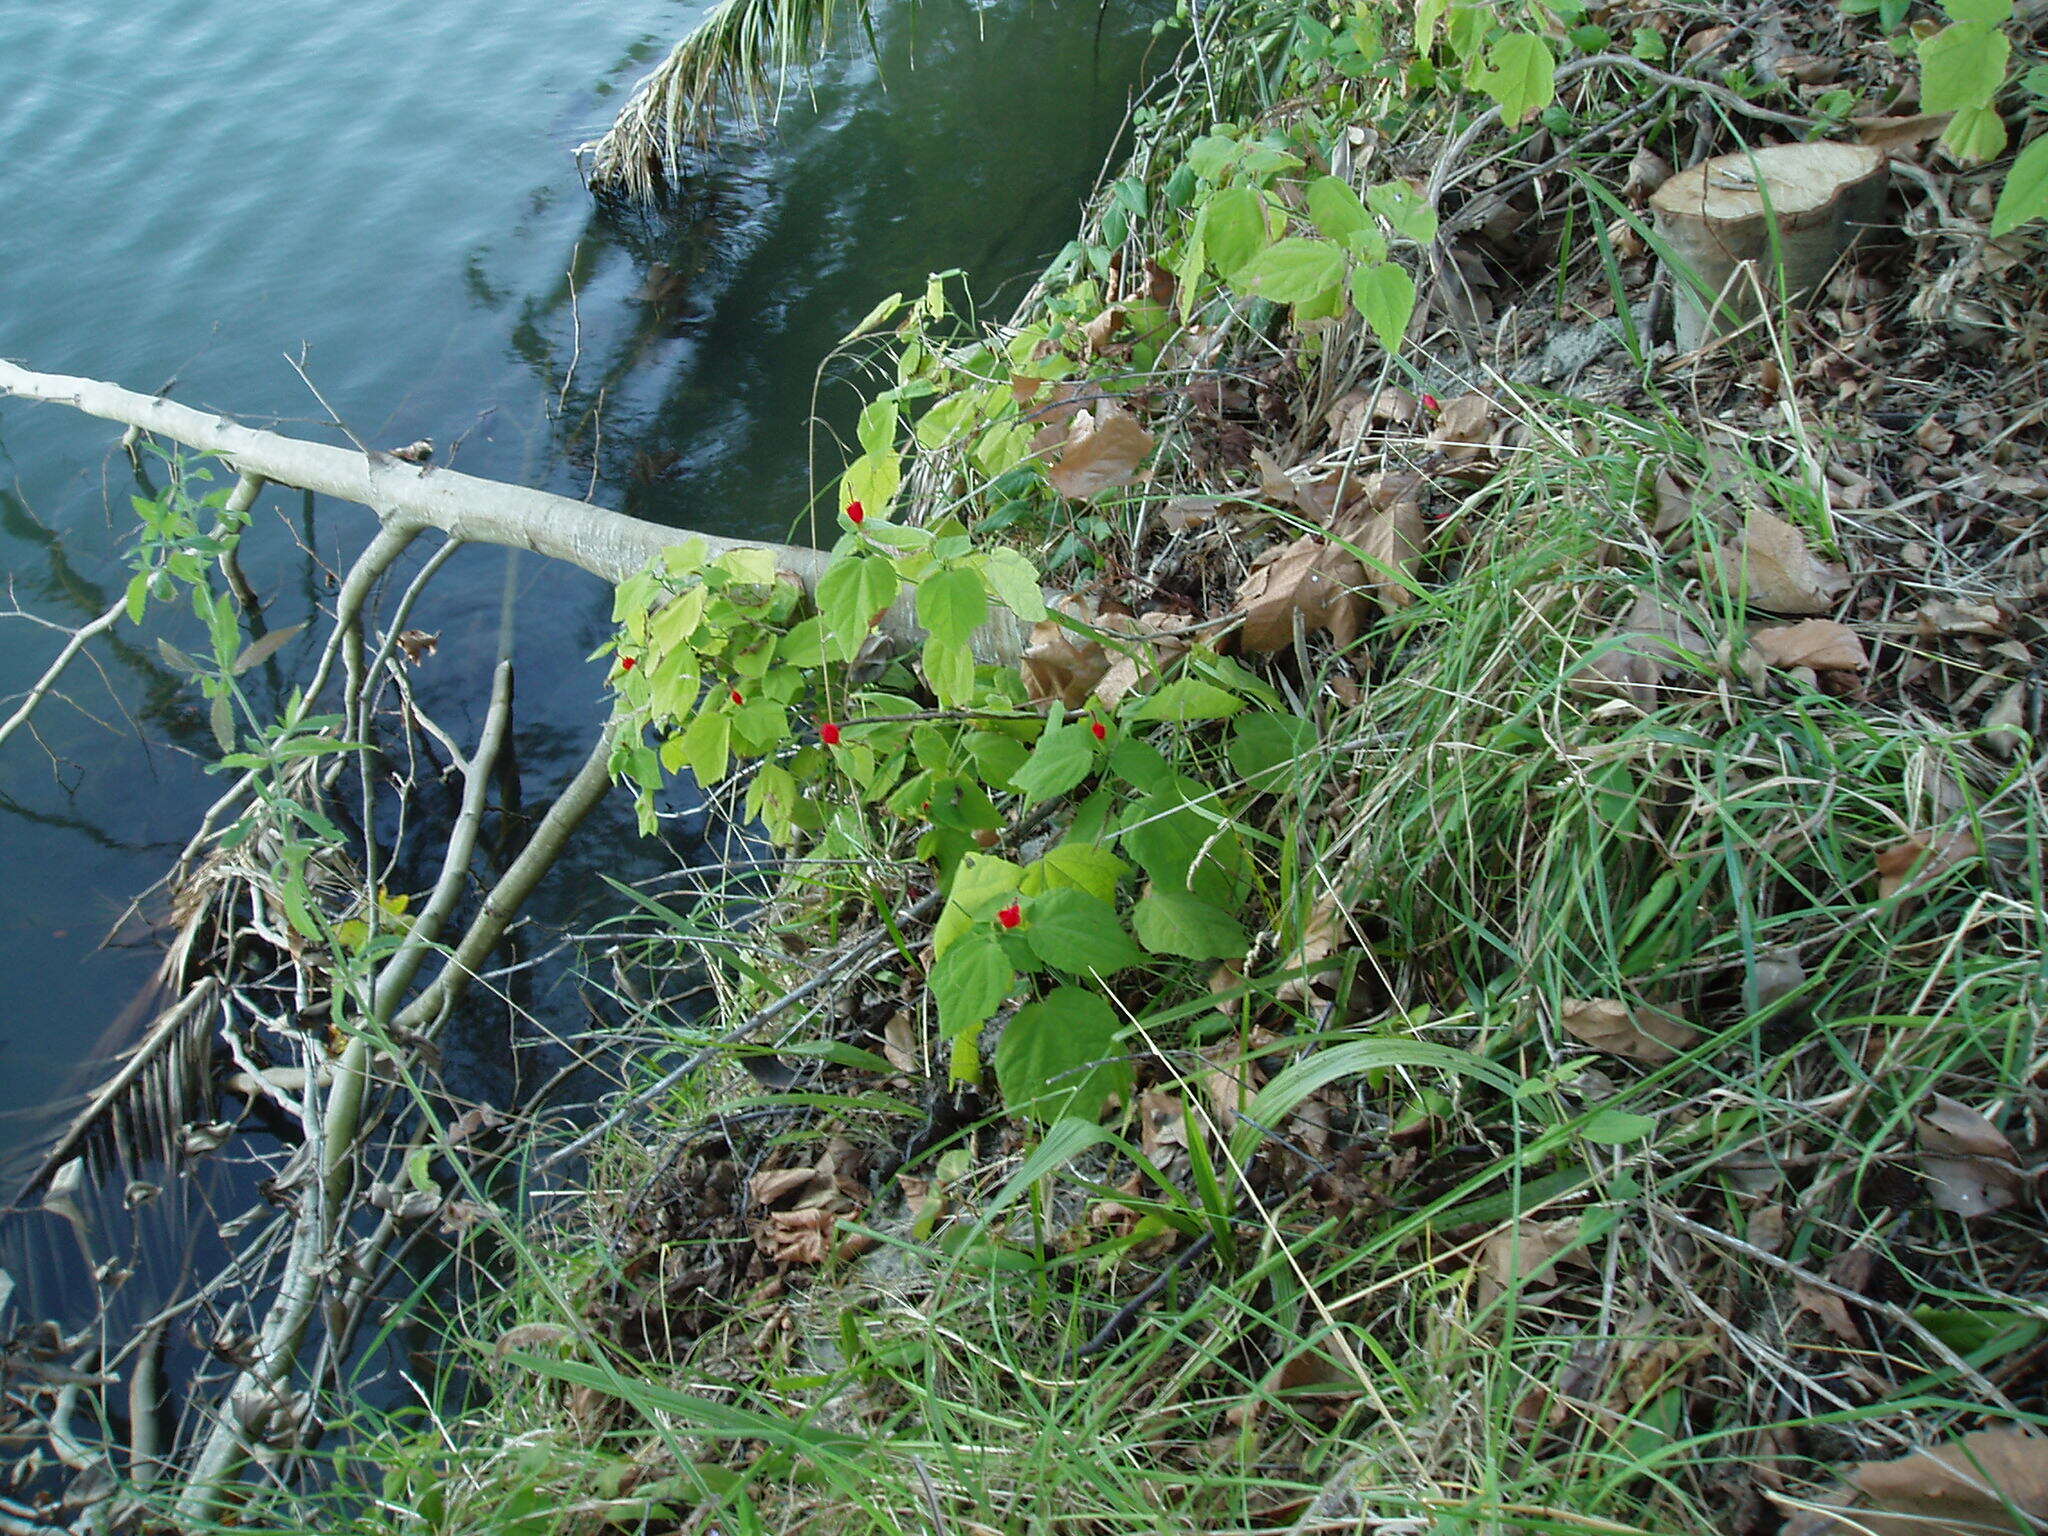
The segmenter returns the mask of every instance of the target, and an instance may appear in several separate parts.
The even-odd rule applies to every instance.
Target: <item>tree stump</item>
[[[1809,142],[1735,153],[1712,159],[1670,177],[1651,199],[1665,262],[1675,286],[1675,336],[1681,351],[1690,352],[1743,326],[1759,313],[1759,295],[1802,307],[1857,238],[1880,220],[1887,183],[1884,152],[1871,146]]]

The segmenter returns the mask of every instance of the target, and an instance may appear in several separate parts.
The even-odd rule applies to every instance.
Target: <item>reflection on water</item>
[[[103,377],[335,442],[346,440],[283,359],[290,352],[355,436],[386,447],[430,436],[465,470],[583,496],[677,525],[775,537],[800,524],[811,493],[814,406],[825,481],[855,407],[850,389],[817,376],[831,345],[883,294],[965,266],[985,306],[1065,241],[1141,65],[1149,6],[928,5],[884,13],[877,60],[853,55],[820,68],[773,141],[722,157],[664,212],[592,206],[570,158],[695,12],[670,0],[563,6],[536,0],[302,0],[265,8],[206,0],[0,0],[0,357]],[[131,899],[160,876],[217,790],[203,698],[155,649],[156,634],[195,649],[189,614],[109,636],[25,739],[0,752],[0,1158],[42,1138],[156,963],[152,946],[100,947]],[[609,593],[579,572],[480,549],[459,555],[414,621],[442,638],[417,684],[422,704],[461,740],[475,737],[508,582],[518,618],[518,757],[529,802],[551,796],[604,712],[601,669],[583,660],[608,632]],[[132,476],[106,425],[13,401],[0,405],[0,557],[13,603],[62,625],[95,616],[122,590]],[[310,618],[368,532],[362,511],[274,491],[261,501],[244,562],[278,628]],[[503,1042],[510,1002],[574,1032],[585,1009],[559,968],[515,975],[504,1003],[476,1010],[450,1045],[463,1088],[501,1102],[520,1082]],[[616,805],[601,813],[534,908],[542,924],[571,925],[615,903],[601,877],[651,873],[664,859]],[[83,1281],[73,1241],[55,1216],[11,1220],[5,1263]],[[216,1221],[248,1191],[226,1167],[141,1208],[180,1232],[214,1200]],[[55,649],[50,629],[0,623],[0,699],[28,686]],[[314,639],[311,632],[249,681],[275,707]],[[144,1292],[184,1258],[147,1241]]]

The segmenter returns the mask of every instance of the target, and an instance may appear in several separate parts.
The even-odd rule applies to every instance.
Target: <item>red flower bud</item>
[[[731,702],[735,705],[740,705],[744,703],[744,699],[742,694],[739,690],[735,689],[730,692]]]
[[[838,724],[828,721],[822,723],[819,728],[819,735],[824,745],[835,746],[841,742],[841,730]]]
[[[637,664],[636,658],[629,656],[622,656],[619,661],[619,666],[622,671],[631,671]]]
[[[997,913],[997,921],[1005,930],[1018,928],[1022,920],[1021,908],[1019,904],[1014,902]]]
[[[1099,741],[1105,740],[1107,735],[1107,728],[1101,721],[1091,722],[1091,731],[1095,739]]]
[[[1422,402],[1426,409],[1433,413],[1440,412],[1441,406],[1438,400],[1432,395],[1425,393],[1422,397]]]
[[[849,502],[845,512],[849,520],[857,526],[864,521],[865,513],[862,503],[858,499]]]

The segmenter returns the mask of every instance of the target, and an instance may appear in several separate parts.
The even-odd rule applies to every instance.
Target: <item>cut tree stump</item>
[[[1857,238],[1880,221],[1887,182],[1885,154],[1873,146],[1812,142],[1741,152],[1712,159],[1670,177],[1650,199],[1675,291],[1675,340],[1688,353],[1740,329],[1758,315],[1760,295],[1802,307]]]

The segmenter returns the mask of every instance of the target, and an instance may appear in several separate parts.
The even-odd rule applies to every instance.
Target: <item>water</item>
[[[814,376],[821,356],[879,296],[964,265],[987,301],[1062,245],[1120,118],[1147,39],[1135,7],[934,4],[884,13],[878,63],[860,51],[822,68],[771,144],[724,167],[684,216],[664,221],[594,209],[571,158],[700,8],[652,0],[564,6],[556,0],[293,0],[261,8],[200,0],[0,0],[0,357],[153,390],[174,379],[176,399],[342,442],[286,353],[358,438],[386,448],[430,436],[460,468],[594,499],[679,525],[781,538],[805,511]],[[150,634],[124,631],[66,679],[68,697],[0,752],[0,1158],[37,1140],[156,962],[150,946],[100,947],[127,902],[161,874],[215,792],[203,701],[154,652],[154,632],[192,642],[174,621]],[[131,481],[110,429],[60,409],[0,401],[0,560],[20,607],[65,626],[91,618],[121,591]],[[511,571],[519,611],[519,752],[530,798],[550,794],[602,715],[601,667],[582,660],[607,633],[608,593],[587,577],[528,558]],[[495,646],[505,556],[476,550],[459,557],[418,622],[442,635],[422,696],[457,737],[473,737]],[[366,512],[271,494],[246,559],[273,628],[302,620],[366,536]],[[600,824],[551,891],[556,916],[600,895],[596,872],[648,867],[622,816]],[[61,641],[50,629],[0,622],[0,699],[28,685]],[[825,392],[826,421],[845,423],[850,394]],[[281,653],[280,681],[306,659],[305,639]]]

